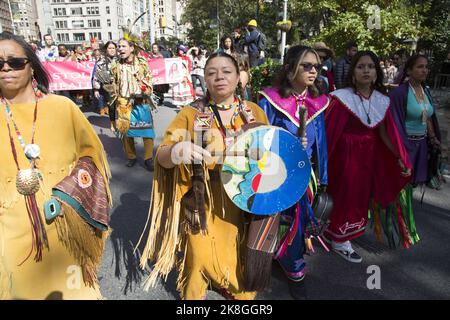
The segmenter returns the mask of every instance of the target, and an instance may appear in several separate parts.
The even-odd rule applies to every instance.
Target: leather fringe
[[[168,275],[174,266],[176,262],[177,245],[179,244],[179,239],[181,200],[176,182],[178,180],[179,170],[176,166],[174,169],[173,178],[159,165],[156,161],[149,212],[147,222],[136,248],[137,249],[147,229],[149,229],[149,235],[140,262],[141,268],[145,269],[149,260],[155,262],[152,271],[144,283],[144,290],[148,291],[150,288],[155,286],[158,278],[160,276],[167,280]]]
[[[264,252],[265,251],[251,249],[247,247],[247,252],[245,261],[244,278],[244,283],[245,291],[262,291],[270,286],[271,275],[273,255],[272,253]]]
[[[82,269],[84,282],[87,285],[93,287],[98,284],[97,273],[102,260],[104,247],[106,240],[111,231],[102,232],[92,227],[83,220],[76,211],[69,206],[63,203],[62,206],[62,215],[58,216],[55,220],[58,238],[77,261]]]

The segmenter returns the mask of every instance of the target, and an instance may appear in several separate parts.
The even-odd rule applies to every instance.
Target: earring
[[[38,86],[38,82],[37,81],[34,77],[34,72],[32,69],[32,84],[31,82],[33,90],[36,96],[36,97],[41,98],[42,94],[42,93],[39,88]]]

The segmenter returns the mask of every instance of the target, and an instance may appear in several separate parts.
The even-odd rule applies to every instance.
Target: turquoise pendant
[[[57,199],[53,198],[44,203],[44,213],[47,223],[51,223],[61,212],[61,205]]]

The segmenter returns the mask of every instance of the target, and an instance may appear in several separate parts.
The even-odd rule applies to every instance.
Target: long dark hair
[[[209,56],[205,64],[205,70],[212,59],[219,57],[224,57],[230,60],[233,64],[235,68],[238,75],[240,74],[240,71],[238,63],[236,59],[232,56],[226,53],[221,51],[217,51]],[[242,89],[242,85],[240,80],[236,89],[236,93],[235,94],[240,97],[241,95]],[[210,96],[208,91],[206,97],[209,101]]]
[[[220,41],[220,48],[223,50],[225,50],[225,41],[226,39],[230,39],[231,40],[231,44],[230,49],[233,54],[235,51],[234,45],[232,37],[228,35],[224,35],[224,37],[223,35]]]
[[[299,65],[304,58],[308,53],[313,53],[316,57],[318,62],[320,62],[320,58],[315,50],[310,47],[301,45],[296,45],[289,49],[286,56],[282,67],[279,71],[275,78],[274,85],[278,90],[280,94],[283,98],[287,98],[294,92],[294,88],[292,83],[295,78],[296,74],[298,73]],[[308,91],[312,97],[316,97],[322,94],[319,88],[318,83],[318,77],[320,73],[320,70],[317,70],[317,78],[312,86],[308,87]]]
[[[113,44],[117,50],[117,45],[114,41],[110,40],[111,41],[107,41],[103,47],[103,49],[106,53],[108,47],[109,47],[110,44]]]
[[[405,64],[405,66],[403,72],[402,79],[400,83],[403,83],[406,78],[408,75],[408,70],[411,70],[416,64],[419,59],[422,58],[426,59],[427,62],[429,62],[429,60],[427,56],[422,54],[415,54],[408,58],[408,59]]]
[[[375,82],[372,87],[374,89],[384,94],[388,93],[387,92],[386,88],[383,84],[384,75],[380,65],[380,61],[377,55],[373,52],[369,50],[359,51],[352,59],[349,71],[347,77],[347,86],[352,88],[356,91],[356,85],[353,80],[354,72],[356,66],[360,59],[364,56],[369,56],[375,64],[376,74],[377,76]]]
[[[27,58],[30,62],[32,70],[33,70],[34,78],[37,82],[39,88],[43,93],[48,93],[49,89],[49,77],[38,57],[34,52],[31,46],[24,39],[9,32],[4,32],[0,33],[0,41],[9,40],[15,42],[22,47],[24,51]]]

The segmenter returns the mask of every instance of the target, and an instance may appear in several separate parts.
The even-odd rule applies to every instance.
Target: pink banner
[[[93,61],[86,62],[45,62],[44,66],[50,76],[50,90],[54,91],[75,90],[79,90],[92,89],[91,77],[95,62]]]
[[[181,58],[170,58],[164,59],[152,59],[148,60],[150,69],[152,73],[153,84],[157,84],[178,83],[182,82],[184,77],[183,64]]]
[[[95,61],[79,62],[43,62],[44,66],[50,76],[50,90],[55,91],[78,90],[88,90],[92,89],[92,73],[95,65]],[[184,76],[183,64],[181,58],[170,58],[168,59],[154,59],[148,60],[150,69],[152,74],[153,84],[179,83],[183,80]]]

